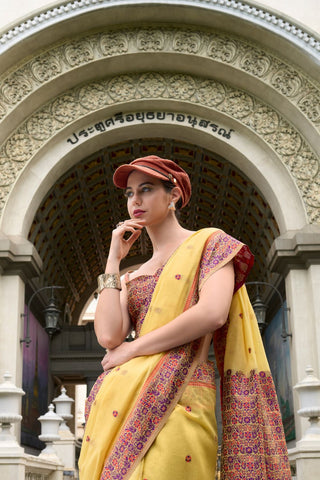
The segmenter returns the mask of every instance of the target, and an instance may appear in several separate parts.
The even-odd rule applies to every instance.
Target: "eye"
[[[125,198],[129,198],[133,196],[133,192],[131,191],[126,191],[124,194]]]
[[[146,186],[142,187],[141,191],[144,192],[148,192],[152,190],[153,189],[149,186]]]

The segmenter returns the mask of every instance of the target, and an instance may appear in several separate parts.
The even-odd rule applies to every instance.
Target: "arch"
[[[316,105],[318,84],[281,59],[241,38],[194,26],[157,26],[141,28],[121,26],[111,30],[91,33],[84,38],[72,38],[61,44],[55,44],[26,62],[22,62],[16,69],[3,76],[1,87],[3,103],[2,116],[2,131],[5,138],[0,151],[3,173],[1,207],[3,207],[19,174],[27,163],[57,134],[61,134],[67,126],[85,124],[85,119],[109,109],[111,115],[121,110],[127,113],[137,109],[145,111],[155,105],[177,112],[216,117],[220,115],[231,118],[256,133],[257,139],[267,143],[290,172],[303,199],[307,216],[305,222],[315,223],[319,222],[319,160],[317,156],[320,117]],[[173,70],[175,64],[180,63],[180,70],[190,69],[188,74],[173,71],[172,73],[144,71],[146,63],[156,66],[160,58],[167,70]],[[143,73],[122,73],[123,68],[120,59],[126,53],[126,67],[133,69],[133,65]],[[118,75],[105,78],[101,75],[101,70],[108,64]],[[78,53],[77,62],[72,62],[72,52],[76,47]],[[195,75],[192,65],[201,73],[214,72],[205,76]],[[21,115],[29,114],[28,120],[21,123]],[[90,81],[93,72],[98,75],[97,81]],[[103,37],[109,47],[103,52]],[[80,76],[85,82],[81,87],[77,84]],[[66,85],[72,85],[72,89],[64,90]],[[125,93],[119,91],[121,83]],[[13,126],[17,127],[7,136]],[[174,91],[176,83],[179,91]],[[65,113],[68,106],[69,116]]]
[[[128,74],[90,83],[65,92],[37,111],[30,117],[8,138],[2,149],[2,160],[7,181],[7,193],[11,191],[11,185],[20,172],[30,164],[36,166],[38,158],[47,153],[51,166],[53,157],[48,151],[56,142],[63,150],[70,150],[59,141],[65,136],[71,145],[75,143],[76,149],[80,138],[84,139],[82,149],[91,144],[93,138],[98,141],[125,121],[134,107],[145,116],[149,108],[157,107],[169,115],[172,108],[176,111],[175,122],[180,125],[178,116],[179,112],[184,117],[198,115],[195,124],[190,124],[191,131],[206,131],[200,125],[201,120],[205,121],[210,128],[217,131],[215,146],[220,144],[219,128],[225,127],[226,134],[234,130],[230,142],[224,142],[226,146],[230,143],[245,141],[245,136],[239,137],[240,131],[250,138],[254,135],[256,145],[263,143],[265,149],[269,149],[270,159],[276,162],[282,161],[288,176],[293,177],[297,187],[295,196],[299,197],[299,188],[311,223],[319,220],[319,211],[314,193],[314,181],[319,175],[319,164],[314,154],[296,129],[275,110],[247,92],[216,81],[182,74],[162,74],[149,72],[141,74]],[[280,220],[284,228],[292,228],[291,215],[283,214],[289,220]],[[96,126],[101,123],[106,132],[99,132]],[[6,231],[9,225],[3,216],[2,224]],[[126,116],[114,113],[120,110],[126,111]],[[297,218],[298,228],[301,228],[301,217]],[[12,215],[12,209],[8,207],[4,210]],[[140,123],[147,126],[145,117]],[[72,141],[72,131],[76,133]],[[302,223],[307,223],[306,217]],[[292,203],[297,205],[297,200]]]
[[[74,124],[70,125],[48,142],[32,159],[26,166],[17,180],[4,210],[2,228],[7,235],[19,235],[26,236],[35,213],[45,192],[49,190],[58,178],[79,160],[110,144],[144,136],[169,136],[180,140],[192,142],[223,156],[243,171],[261,191],[270,205],[275,215],[281,231],[285,231],[302,227],[307,222],[304,207],[292,178],[273,150],[247,128],[223,115],[217,116],[216,132],[199,126],[202,117],[196,117],[193,112],[190,117],[199,123],[195,127],[188,123],[187,114],[169,112],[169,116],[159,108],[159,112],[166,115],[164,121],[157,120],[128,122],[124,121],[112,126],[106,131],[97,133],[91,137],[84,137],[83,141],[70,147],[67,141],[72,135]],[[229,139],[217,133],[221,127],[228,133],[232,126],[236,134]],[[91,124],[76,123],[79,131],[87,131]],[[107,112],[99,120],[117,117],[110,117]],[[186,117],[184,122],[177,120],[178,115]]]
[[[250,35],[261,41],[261,27],[265,34],[265,41],[269,41],[274,36],[278,48],[290,45],[292,55],[295,51],[293,46],[315,58],[319,58],[320,42],[313,32],[289,18],[270,8],[264,7],[255,2],[220,0],[199,0],[195,2],[191,0],[179,0],[163,2],[148,2],[141,0],[134,2],[133,7],[131,1],[115,0],[76,0],[67,2],[57,2],[49,8],[40,10],[3,33],[0,38],[0,53],[11,49],[22,41],[38,34],[49,28],[55,33],[54,27],[62,23],[73,34],[77,27],[79,15],[87,15],[87,29],[92,26],[97,27],[103,23],[110,24],[114,23],[127,22],[129,17],[140,23],[154,13],[154,3],[157,7],[157,17],[161,22],[172,18],[173,14],[178,17],[183,8],[185,23],[201,23],[213,26],[219,25],[223,16],[227,17],[232,27],[243,31],[250,24]],[[107,9],[108,13],[108,19],[102,19],[101,13]]]

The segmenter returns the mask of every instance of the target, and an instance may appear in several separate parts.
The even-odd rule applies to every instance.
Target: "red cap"
[[[153,155],[148,156],[136,159],[129,164],[122,165],[116,169],[113,177],[113,181],[116,186],[120,188],[126,188],[129,174],[134,171],[139,171],[161,180],[166,180],[175,184],[180,188],[182,195],[182,207],[184,207],[188,202],[191,196],[191,185],[189,177],[187,173],[173,161]]]

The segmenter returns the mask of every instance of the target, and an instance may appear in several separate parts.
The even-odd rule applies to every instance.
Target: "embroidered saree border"
[[[248,377],[240,372],[232,373],[229,369],[224,376],[224,394],[223,401],[225,405],[223,423],[223,447],[221,471],[221,478],[228,480],[290,480],[291,476],[281,418],[272,378],[270,372],[258,372],[252,371]]]
[[[255,316],[244,285],[234,295],[231,306],[228,321],[223,328],[215,333],[214,339],[216,358],[221,378],[221,390],[223,430],[221,480],[291,480],[291,474],[281,416],[275,389]]]
[[[195,368],[194,361],[199,351],[200,342],[196,341],[186,347],[171,351],[161,359],[152,377],[144,387],[121,432],[106,462],[100,480],[124,480],[128,478],[152,443],[174,408],[178,400],[181,396],[191,377]]]

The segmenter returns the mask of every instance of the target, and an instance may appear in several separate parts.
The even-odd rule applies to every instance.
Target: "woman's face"
[[[165,219],[170,211],[168,208],[172,198],[171,192],[166,191],[162,182],[158,179],[146,174],[136,171],[134,171],[129,175],[126,189],[127,205],[129,215],[133,219],[141,221],[147,226],[159,223]]]

